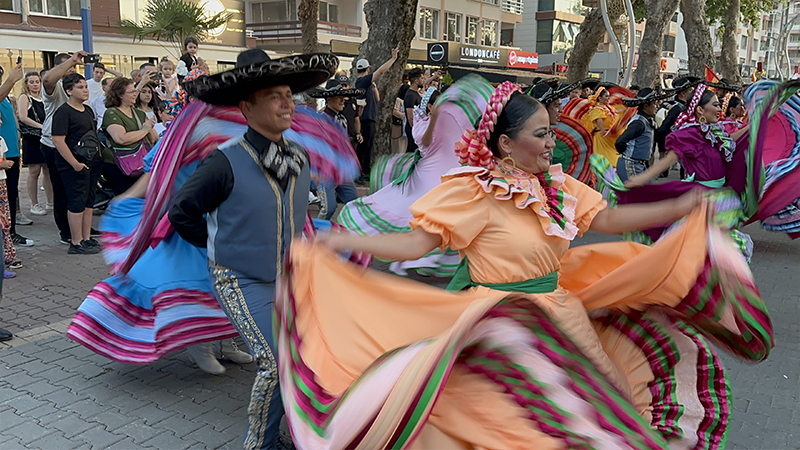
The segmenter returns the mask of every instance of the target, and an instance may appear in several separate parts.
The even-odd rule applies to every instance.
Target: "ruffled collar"
[[[578,229],[575,223],[575,212],[578,199],[563,190],[567,176],[563,173],[561,164],[554,164],[550,166],[549,170],[537,177],[518,170],[508,175],[498,168],[500,163],[496,161],[495,168],[491,169],[480,167],[465,166],[452,169],[442,178],[444,180],[458,176],[472,176],[477,183],[481,186],[486,194],[492,194],[497,201],[513,201],[516,208],[521,209],[530,208],[536,213],[545,235],[558,237],[572,241],[577,235]]]
[[[713,147],[722,153],[723,157],[726,162],[731,162],[733,157],[733,153],[736,149],[736,144],[728,133],[724,131],[722,124],[718,123],[713,124],[692,122],[683,124],[679,129],[693,127],[697,127],[701,134],[709,143]]]

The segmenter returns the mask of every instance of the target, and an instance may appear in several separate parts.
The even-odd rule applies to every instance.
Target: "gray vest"
[[[629,122],[628,126],[637,120],[643,122],[645,129],[643,133],[634,139],[628,141],[624,155],[633,159],[646,161],[650,159],[651,153],[653,148],[654,134],[654,129],[650,121],[642,115],[638,114]]]
[[[227,158],[231,166],[234,178],[233,190],[228,197],[218,208],[207,215],[208,233],[207,253],[210,261],[264,282],[273,282],[282,270],[284,252],[294,236],[303,231],[307,209],[308,192],[310,188],[310,169],[307,161],[298,177],[290,177],[286,190],[282,191],[279,182],[262,168],[257,151],[242,138],[224,143],[219,149]]]

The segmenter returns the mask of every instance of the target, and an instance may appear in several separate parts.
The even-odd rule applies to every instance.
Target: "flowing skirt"
[[[764,359],[772,345],[771,324],[747,266],[728,238],[709,222],[702,207],[653,247],[624,242],[577,247],[563,257],[558,291],[548,294],[517,294],[481,288],[455,293],[350,265],[321,247],[298,242],[293,244],[276,300],[279,365],[284,402],[293,438],[300,448],[467,448],[490,449],[608,448],[724,448],[729,407],[728,390],[722,367],[709,339],[744,359]]]
[[[97,284],[89,293],[79,308],[67,332],[67,336],[95,352],[115,361],[133,364],[146,364],[154,362],[167,354],[198,343],[236,337],[237,332],[223,312],[211,290],[205,250],[193,246],[173,232],[154,248],[148,248],[127,275],[117,274]],[[127,255],[133,232],[141,216],[144,200],[136,198],[126,198],[112,202],[102,220],[104,255],[110,265],[119,264]]]

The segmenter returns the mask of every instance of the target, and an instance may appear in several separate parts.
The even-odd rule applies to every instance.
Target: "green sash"
[[[720,188],[724,187],[726,180],[725,176],[720,178],[712,180],[701,181],[697,181],[699,183],[707,187],[714,189]],[[689,182],[696,181],[694,173],[683,180]]]
[[[468,269],[467,260],[465,256],[460,263],[453,278],[446,289],[449,291],[458,291],[470,288],[476,286],[483,286],[491,289],[509,292],[520,292],[528,294],[536,294],[549,293],[555,291],[558,286],[558,275],[555,271],[542,277],[519,282],[505,283],[478,283],[472,280]]]
[[[406,171],[398,176],[392,183],[393,186],[404,184],[413,172],[417,164],[422,158],[421,153],[418,148],[413,154],[413,158]]]

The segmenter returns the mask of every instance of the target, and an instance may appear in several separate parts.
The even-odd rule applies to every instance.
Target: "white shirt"
[[[106,97],[104,92],[101,96],[96,98],[90,102],[90,106],[92,109],[94,111],[97,123],[97,129],[101,128],[103,121],[103,117],[106,110],[104,103]]]
[[[87,85],[89,92],[89,99],[88,103],[91,104],[95,99],[104,94],[102,87],[102,82],[97,82],[92,79],[87,80]]]
[[[7,151],[7,146],[5,141],[1,136],[0,138],[0,160],[4,159],[5,155]],[[0,180],[6,180],[7,176],[6,175],[6,170],[4,169],[0,169]]]
[[[46,90],[43,87],[41,91],[41,96],[44,104],[46,117],[43,124],[42,135],[40,140],[41,144],[54,148],[54,145],[52,141],[52,122],[55,111],[61,106],[68,101],[68,97],[63,88],[62,80],[59,80],[56,85],[52,94],[47,94]]]

